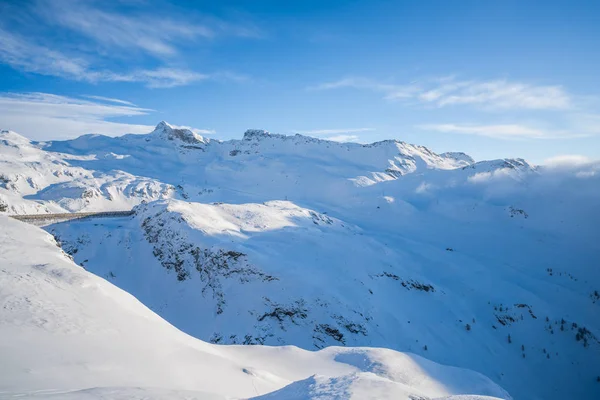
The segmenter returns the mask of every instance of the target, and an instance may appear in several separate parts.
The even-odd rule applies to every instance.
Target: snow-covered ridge
[[[395,171],[403,173],[412,172],[416,169],[415,160],[419,159],[424,161],[428,168],[452,169],[466,166],[474,162],[472,158],[463,153],[452,153],[436,154],[424,146],[419,146],[410,144],[397,140],[385,140],[369,144],[343,143],[298,134],[292,135],[273,134],[264,130],[253,129],[245,131],[243,139],[249,141],[274,140],[292,141],[295,145],[312,145],[323,146],[346,149],[347,151],[359,149],[383,149],[389,156],[389,153],[397,153],[399,157],[395,157],[399,162],[401,158],[405,158],[413,162],[410,169],[406,171],[396,166]]]
[[[215,186],[243,193],[265,192],[265,188],[256,188],[270,183],[281,191],[274,198],[286,198],[309,185],[314,185],[315,194],[338,187],[344,193],[349,185],[366,186],[396,179],[401,176],[426,169],[454,169],[469,165],[469,159],[437,155],[426,148],[392,140],[366,145],[333,142],[300,135],[289,136],[273,134],[260,130],[247,130],[242,140],[218,141],[206,139],[186,129],[178,129],[163,121],[148,135],[127,135],[115,138],[98,135],[85,135],[73,140],[61,142],[33,142],[13,132],[4,131],[0,135],[0,200],[1,208],[11,213],[91,211],[132,207],[143,200],[150,201],[163,198],[192,196],[185,187],[191,183],[195,185],[194,191],[216,191]],[[234,173],[245,173],[246,184],[232,188],[229,174]],[[198,187],[200,183],[211,181],[211,187]],[[243,163],[245,171],[239,171]],[[285,176],[280,172],[287,168]]]
[[[532,165],[525,160],[520,158],[506,158],[508,159],[503,159],[484,161],[476,162],[472,163],[467,166],[463,167],[464,169],[469,168],[491,171],[502,169],[524,170],[535,171],[536,167]]]
[[[63,223],[48,227],[78,264],[127,291],[178,328],[198,338],[220,344],[292,344],[307,349],[335,346],[373,346],[414,353],[440,363],[473,370],[488,376],[519,399],[594,398],[600,396],[595,361],[600,355],[600,296],[600,272],[595,266],[600,255],[596,241],[599,236],[600,170],[596,164],[565,168],[538,168],[518,158],[475,162],[463,153],[435,153],[426,148],[392,140],[367,145],[331,142],[299,135],[287,136],[255,132],[240,140],[216,141],[181,133],[164,123],[151,134],[113,138],[91,134],[71,141],[36,143],[12,133],[0,134],[0,213],[15,214],[136,209],[133,217]],[[352,386],[353,379],[313,378],[297,384],[301,387]]]
[[[0,216],[0,264],[2,268],[0,277],[0,397],[34,399],[206,399],[247,398],[283,389],[267,397],[273,399],[290,399],[290,393],[308,399],[325,395],[359,399],[372,398],[406,399],[438,397],[456,394],[476,394],[508,399],[509,394],[481,374],[466,370],[437,364],[418,356],[385,349],[357,348],[331,348],[318,352],[311,352],[290,346],[281,348],[257,346],[247,347],[211,345],[184,334],[152,312],[132,296],[76,265],[59,249],[51,236],[32,226]],[[29,248],[28,257],[22,257],[22,248]]]
[[[306,348],[365,343],[402,349],[474,369],[495,377],[519,393],[539,393],[547,384],[545,377],[552,375],[556,385],[549,388],[553,393],[575,378],[578,370],[568,370],[567,364],[589,366],[600,347],[590,295],[599,276],[586,268],[595,251],[588,245],[569,242],[566,238],[550,240],[551,246],[540,245],[535,230],[540,222],[547,223],[549,214],[542,209],[508,207],[497,214],[492,206],[481,204],[472,217],[466,214],[456,223],[434,210],[405,217],[403,222],[392,218],[395,202],[376,210],[386,221],[360,221],[360,216],[342,214],[363,226],[282,201],[261,204],[202,204],[171,200],[138,206],[135,217],[127,221],[98,221],[50,227],[67,251],[88,269],[126,289],[184,331],[215,343],[274,344],[294,343]],[[532,252],[497,254],[495,248],[509,249],[518,246],[530,248]],[[584,394],[593,389],[593,376],[589,376]],[[391,222],[396,232],[384,232]],[[566,296],[570,300],[567,309],[561,300]],[[485,215],[487,219],[479,223],[476,215]],[[536,362],[537,370],[531,371],[529,362]],[[569,289],[557,289],[554,284],[567,285]],[[140,286],[140,276],[144,276],[146,284]],[[578,255],[565,250],[578,248]],[[452,206],[446,202],[439,211]],[[366,211],[355,207],[355,214]],[[496,254],[489,260],[484,254]]]
[[[475,161],[473,158],[466,154],[461,152],[446,152],[439,155],[446,158],[451,158],[459,161],[463,161],[469,164],[473,164]]]

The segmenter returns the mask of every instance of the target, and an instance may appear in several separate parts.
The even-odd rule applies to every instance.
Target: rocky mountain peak
[[[176,126],[171,125],[165,121],[161,121],[156,127],[152,134],[160,136],[168,140],[177,140],[187,144],[196,144],[205,143],[205,140],[202,136],[195,133],[188,129],[175,127]]]

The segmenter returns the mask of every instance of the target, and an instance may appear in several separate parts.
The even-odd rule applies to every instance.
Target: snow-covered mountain
[[[264,395],[270,399],[374,398],[451,399],[458,394],[488,395],[506,399],[507,393],[480,373],[437,364],[416,355],[375,348],[329,348],[315,353],[294,347],[238,346],[218,346],[192,338],[166,322],[129,294],[79,267],[57,247],[53,238],[38,228],[0,216],[0,355],[0,399],[136,399],[140,400],[179,399],[220,399],[245,398]],[[477,400],[480,396],[467,396],[468,399]]]
[[[439,363],[470,369],[488,376],[517,399],[594,398],[600,396],[600,272],[598,268],[600,227],[600,164],[592,164],[569,168],[536,167],[519,158],[476,162],[466,154],[453,152],[437,154],[424,147],[391,140],[367,145],[331,142],[298,135],[288,136],[248,130],[242,140],[215,141],[161,122],[151,134],[112,138],[90,134],[71,141],[35,143],[11,132],[0,133],[0,209],[13,214],[52,212],[136,209],[131,218],[95,219],[46,226],[78,264],[128,292],[179,329],[202,340],[223,344],[297,345],[308,350],[332,345],[384,347],[418,354]],[[306,386],[321,386],[318,379]]]

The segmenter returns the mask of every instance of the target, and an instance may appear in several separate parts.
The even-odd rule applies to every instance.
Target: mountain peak
[[[158,123],[155,128],[155,131],[171,129],[174,127],[167,122],[163,120]]]
[[[265,130],[259,129],[249,129],[245,131],[243,138],[245,140],[249,140],[254,138],[267,137],[272,137],[273,135],[269,132]]]
[[[463,152],[447,152],[439,154],[441,157],[453,159],[457,161],[462,161],[468,164],[472,164],[476,162],[475,161],[472,157],[467,154]]]
[[[205,143],[205,140],[202,136],[195,133],[188,129],[183,128],[179,128],[170,124],[165,121],[160,121],[156,126],[154,130],[151,134],[162,137],[168,140],[177,140],[183,142],[187,144],[194,144]]]
[[[31,142],[29,139],[13,131],[7,130],[0,130],[0,140],[14,142],[12,143],[19,144],[30,144]]]

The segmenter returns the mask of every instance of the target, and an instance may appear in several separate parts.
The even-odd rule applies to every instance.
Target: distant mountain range
[[[46,293],[44,280],[59,273],[60,287],[76,296],[44,312],[19,304],[23,324],[51,332],[35,338],[49,344],[71,331],[126,332],[130,312],[149,315],[122,339],[102,335],[107,350],[111,340],[123,344],[142,338],[131,357],[152,370],[144,346],[155,348],[160,341],[199,348],[225,363],[220,377],[239,373],[240,386],[250,377],[260,384],[259,393],[226,390],[212,385],[178,385],[165,377],[163,388],[185,390],[203,390],[225,396],[248,397],[291,385],[267,398],[320,398],[309,391],[342,386],[358,399],[366,388],[383,385],[378,397],[423,399],[455,394],[469,394],[521,399],[600,398],[600,210],[600,163],[566,167],[534,166],[519,158],[476,162],[463,152],[435,153],[425,147],[392,140],[365,145],[327,141],[300,135],[287,136],[249,129],[241,140],[213,141],[161,121],[151,134],[116,137],[86,135],[70,141],[34,142],[7,130],[0,134],[0,215],[135,209],[132,217],[72,221],[44,227],[82,270],[63,258],[44,267],[42,258],[59,259],[60,251],[47,248],[51,238],[38,229],[4,218],[0,222],[42,254],[39,261],[17,260],[16,250],[4,257],[9,266],[22,265],[18,276],[33,276],[26,286],[9,270],[0,286],[11,285],[7,296],[0,288],[0,304],[11,304],[13,297],[54,304],[56,287]],[[294,345],[310,351],[339,345],[314,354],[287,348],[213,346],[184,336],[117,288],[85,272],[89,271],[135,296],[145,306],[185,333],[213,344]],[[71,389],[99,386],[149,386],[142,378],[119,384],[110,376],[100,383]],[[450,380],[448,370],[421,358],[482,373],[495,383],[466,370]],[[193,355],[169,361],[188,371],[196,368]],[[241,358],[256,361],[259,369],[240,373]],[[391,350],[411,353],[423,370],[407,364],[406,355]],[[15,364],[25,349],[12,345],[11,359]],[[88,302],[97,302],[100,315],[87,315]],[[297,359],[306,360],[292,373],[284,373]],[[84,322],[63,325],[63,314]],[[92,354],[81,363],[98,362],[101,352]],[[353,346],[383,347],[393,350],[357,349]],[[115,309],[120,320],[103,319]],[[15,382],[28,382],[26,376],[16,372]],[[352,376],[340,363],[358,368]],[[98,288],[89,299],[88,281]],[[215,371],[197,373],[208,378]],[[92,396],[104,396],[99,388]]]

